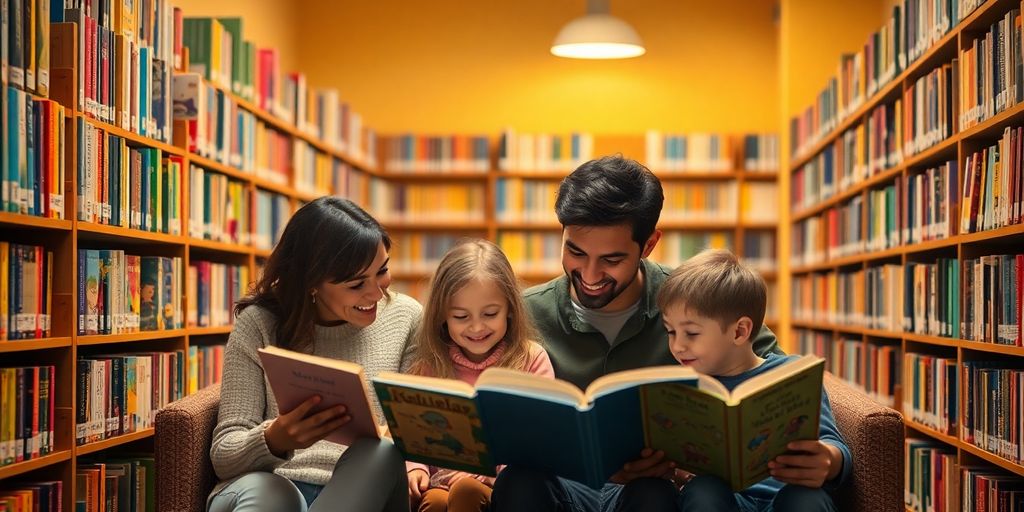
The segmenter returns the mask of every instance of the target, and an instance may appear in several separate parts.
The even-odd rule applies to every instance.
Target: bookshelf
[[[3,241],[40,246],[52,254],[50,314],[52,321],[49,337],[34,339],[12,339],[0,341],[3,367],[54,366],[49,395],[53,403],[53,451],[39,457],[0,466],[0,483],[6,489],[22,481],[58,480],[64,483],[61,490],[64,512],[74,510],[79,490],[76,474],[87,461],[103,460],[121,453],[152,453],[153,426],[77,445],[75,409],[85,398],[77,395],[76,374],[80,359],[118,353],[182,351],[184,372],[181,393],[189,392],[189,349],[223,343],[231,329],[231,325],[191,326],[186,314],[193,306],[184,275],[190,264],[206,261],[245,270],[248,281],[255,279],[261,262],[270,256],[270,246],[260,247],[246,239],[233,242],[206,238],[190,231],[190,179],[193,166],[238,183],[251,204],[244,220],[255,232],[257,224],[256,202],[258,190],[273,193],[286,211],[281,212],[286,219],[301,203],[327,193],[348,196],[363,204],[365,176],[379,176],[372,151],[363,146],[342,149],[334,142],[323,140],[249,101],[228,88],[203,79],[204,85],[292,144],[303,142],[316,158],[329,163],[330,189],[316,190],[306,186],[292,173],[285,182],[271,181],[246,166],[231,165],[189,149],[190,128],[187,121],[173,120],[173,137],[161,141],[93,118],[78,101],[77,86],[80,69],[52,67],[49,96],[45,98],[27,92],[29,100],[50,100],[65,107],[64,160],[64,214],[62,220],[0,211],[0,228],[4,232]],[[175,234],[79,220],[79,158],[78,136],[81,125],[122,141],[131,150],[159,150],[162,156],[180,158],[179,229]],[[180,328],[112,334],[79,334],[78,261],[79,249],[117,249],[139,256],[179,257],[182,265],[177,292],[181,305]],[[77,24],[56,22],[50,25],[53,47],[70,42],[69,55],[79,55]],[[184,47],[181,64],[173,70],[174,74],[189,69],[189,49]],[[372,135],[361,135],[366,143]]]
[[[985,407],[967,399],[974,386],[966,380],[970,363],[980,362],[980,368],[1024,369],[1024,347],[988,338],[985,342],[961,330],[964,322],[970,322],[969,297],[977,294],[960,278],[972,273],[967,261],[992,255],[1019,254],[1024,246],[1024,224],[1008,222],[984,230],[961,225],[961,207],[972,198],[965,191],[965,178],[973,155],[1001,143],[1005,130],[1024,126],[1024,103],[1011,99],[1016,92],[1009,90],[1006,108],[972,124],[961,122],[973,85],[957,66],[979,40],[1021,3],[993,0],[982,2],[928,47],[860,103],[850,102],[849,115],[833,119],[831,127],[813,135],[804,134],[806,115],[792,121],[793,149],[788,168],[793,207],[782,213],[781,228],[790,232],[795,244],[789,261],[792,280],[792,339],[801,339],[801,349],[820,353],[829,350],[813,340],[852,340],[866,346],[898,346],[896,368],[888,369],[897,380],[891,401],[904,413],[907,437],[934,442],[936,453],[951,454],[956,477],[941,491],[955,497],[971,492],[959,469],[1024,477],[1024,465],[971,442],[965,424],[972,407]],[[920,79],[952,63],[953,77],[950,102],[937,106],[939,115],[948,118],[948,127],[931,141],[908,150],[915,134],[902,132],[908,125],[897,126],[892,143],[899,157],[844,186],[839,182],[844,170],[838,149],[848,136],[871,122],[871,112],[883,107],[901,108],[895,102],[906,99]],[[913,419],[906,401],[918,388],[907,379],[908,363],[914,356],[948,359],[956,372],[945,389],[934,391],[937,397],[956,396],[951,432],[943,432]],[[942,190],[933,204],[949,210],[948,223],[918,239],[907,237],[908,201],[921,201],[905,187],[910,181],[949,164],[956,172],[935,181]],[[894,186],[898,197],[895,209],[883,209],[885,214],[894,214],[896,245],[865,246],[871,235],[870,195]],[[800,199],[819,191],[823,181],[820,174],[809,181],[804,176],[818,172],[824,155],[833,158],[828,186],[837,185],[832,192],[807,202]],[[893,308],[905,325],[869,329],[873,307]],[[864,388],[863,371],[885,373],[862,350],[854,363],[861,372],[859,386]],[[888,270],[894,282],[877,281],[872,293],[869,273]],[[936,319],[941,335],[933,325],[912,326],[923,318]],[[912,271],[924,267],[935,274],[921,280]],[[1011,380],[999,380],[998,391],[1009,394]],[[922,299],[922,290],[939,296],[933,305]],[[953,271],[943,275],[943,260],[956,262]],[[1013,173],[1016,165],[1002,160],[1004,172]],[[1020,56],[1004,55],[1008,66]],[[842,251],[846,242],[853,243],[854,251]],[[907,503],[907,511],[924,505]],[[955,510],[962,504],[953,502],[947,510]],[[835,224],[827,224],[835,211]],[[909,309],[922,303],[923,310]],[[895,124],[905,119],[897,114]]]
[[[383,136],[379,145],[380,177],[389,184],[443,184],[448,189],[470,188],[483,189],[483,217],[469,220],[433,221],[382,220],[394,238],[392,274],[398,288],[423,300],[430,272],[450,245],[466,235],[484,237],[502,246],[521,280],[528,285],[541,283],[562,274],[560,259],[561,226],[554,215],[554,200],[559,183],[580,163],[599,156],[620,153],[648,165],[662,181],[666,191],[666,201],[659,227],[665,234],[652,259],[672,265],[678,264],[685,255],[665,247],[688,243],[680,237],[692,237],[690,250],[707,245],[722,245],[743,256],[745,241],[761,234],[770,236],[770,247],[762,251],[774,256],[777,218],[747,219],[750,212],[743,209],[752,202],[742,197],[747,186],[775,186],[777,169],[746,169],[741,136],[720,135],[726,144],[722,152],[730,165],[716,169],[674,169],[649,163],[654,156],[649,145],[652,134],[622,135],[537,135],[538,139],[559,139],[563,144],[562,160],[542,161],[535,165],[507,164],[504,149],[508,137],[535,135],[505,132],[496,140],[490,138],[486,169],[480,170],[450,170],[457,158],[450,151],[429,149],[451,144],[457,147],[462,136],[448,137],[402,135]],[[672,203],[673,193],[706,186],[735,187],[731,204],[722,211],[700,218],[673,216],[681,209]],[[535,152],[531,149],[526,157],[508,158],[510,162],[542,160],[535,155],[550,154],[551,147],[538,141]],[[763,261],[757,266],[774,291],[777,275],[772,261]],[[571,143],[583,148],[577,163],[564,151]],[[433,161],[431,150],[448,157],[448,161]],[[370,201],[370,212],[388,208]],[[423,261],[411,266],[402,265],[409,258]],[[778,327],[775,318],[769,317],[769,326]],[[418,246],[404,253],[410,245]]]

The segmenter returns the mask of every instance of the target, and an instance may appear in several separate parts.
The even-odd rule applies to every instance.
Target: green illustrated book
[[[483,371],[474,387],[459,381],[383,372],[372,381],[385,415],[392,438],[407,460],[485,475],[494,475],[496,465],[511,464],[542,470],[598,488],[625,464],[637,458],[644,447],[662,450],[685,471],[719,476],[739,491],[767,477],[767,462],[786,451],[785,446],[791,440],[817,439],[821,402],[824,361],[814,356],[802,356],[751,379],[729,392],[715,379],[681,366],[653,367],[614,373],[596,380],[583,392],[570,383],[512,370],[494,368]]]

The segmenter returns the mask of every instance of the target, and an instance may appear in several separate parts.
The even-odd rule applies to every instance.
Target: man
[[[563,228],[562,263],[565,275],[525,291],[525,301],[554,366],[556,376],[584,388],[603,374],[650,366],[678,364],[669,352],[667,333],[654,298],[671,269],[646,260],[663,234],[656,228],[664,200],[661,183],[651,171],[635,161],[613,155],[583,164],[561,182],[555,206],[558,219]],[[664,454],[646,448],[637,460],[627,464],[601,489],[595,490],[578,483],[541,472],[510,466],[501,473],[494,486],[493,510],[542,512],[567,509],[592,511],[629,510],[675,510],[677,490],[664,476],[673,474],[674,463],[664,460]],[[778,351],[775,335],[764,326],[755,339],[754,350],[759,356]]]

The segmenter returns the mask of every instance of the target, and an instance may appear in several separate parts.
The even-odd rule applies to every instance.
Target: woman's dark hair
[[[589,161],[581,165],[561,182],[555,204],[558,221],[563,226],[605,226],[628,224],[632,229],[632,239],[642,247],[655,231],[664,202],[664,195],[660,180],[648,169],[634,160],[615,155]]]
[[[262,275],[251,289],[250,294],[240,300],[235,307],[236,316],[249,306],[258,305],[270,311],[277,317],[276,342],[280,347],[303,351],[311,347],[317,313],[310,292],[324,281],[337,283],[347,281],[365,271],[373,261],[381,243],[390,250],[391,240],[384,228],[370,215],[350,200],[326,196],[312,201],[301,207],[290,219],[263,270]]]

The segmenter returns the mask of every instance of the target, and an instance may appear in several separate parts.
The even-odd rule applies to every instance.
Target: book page
[[[442,392],[399,385],[376,379],[374,385],[391,433],[396,445],[409,461],[417,462],[480,474],[493,476],[495,468],[485,442],[479,412],[472,398]]]
[[[736,460],[735,455],[729,453],[726,435],[726,423],[727,406],[722,399],[699,389],[696,384],[660,383],[640,387],[642,403],[646,446],[665,452],[667,458],[675,461],[680,468],[698,474],[713,474],[729,481],[729,462]]]
[[[602,396],[630,387],[634,387],[648,383],[659,382],[693,380],[697,378],[697,374],[693,369],[677,365],[670,366],[657,366],[617,372],[600,377],[592,382],[586,390],[586,396],[590,402]]]
[[[581,390],[569,382],[536,375],[521,371],[492,367],[483,371],[476,383],[476,390],[490,390],[527,397],[542,399],[558,403],[572,405],[582,410],[588,408],[588,402]]]
[[[742,452],[741,481],[744,488],[768,477],[767,462],[786,452],[786,444],[792,441],[817,439],[822,397],[822,383],[824,368],[823,359],[817,358],[813,365],[796,374],[776,382],[773,386],[745,398],[740,405],[740,448]]]

